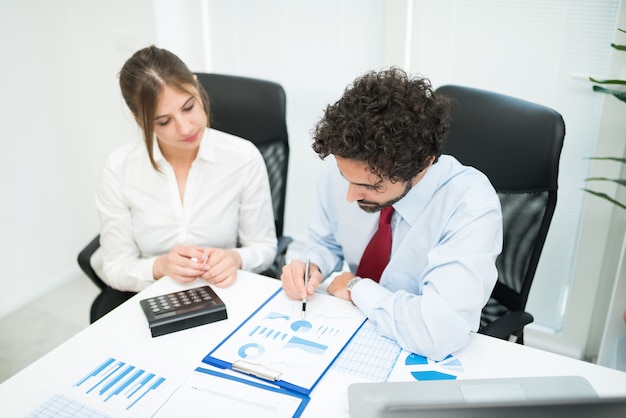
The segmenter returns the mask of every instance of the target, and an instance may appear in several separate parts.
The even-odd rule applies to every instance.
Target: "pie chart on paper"
[[[431,380],[453,380],[463,373],[464,368],[459,359],[451,355],[440,361],[434,361],[422,356],[413,353],[408,355],[405,360],[405,364],[408,368],[412,377],[416,380],[420,381]]]
[[[291,324],[291,329],[296,332],[307,332],[312,329],[312,325],[310,322],[303,320],[298,320]]]

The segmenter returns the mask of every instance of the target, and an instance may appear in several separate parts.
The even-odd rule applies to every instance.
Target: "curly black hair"
[[[435,94],[428,79],[419,77],[411,78],[401,69],[393,67],[379,72],[369,72],[359,77],[344,92],[343,96],[335,103],[327,107],[322,118],[316,124],[313,131],[313,150],[323,159],[331,154],[348,159],[367,162],[373,172],[381,179],[386,178],[392,181],[409,182],[430,164],[431,158],[436,162],[442,152],[443,141],[450,123],[450,101],[445,97]]]

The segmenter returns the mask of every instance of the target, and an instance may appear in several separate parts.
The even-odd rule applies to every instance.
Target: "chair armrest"
[[[524,329],[524,326],[534,321],[533,315],[523,311],[513,311],[495,320],[479,330],[479,333],[501,339],[508,340],[510,336],[515,334]]]
[[[100,246],[99,240],[100,236],[98,235],[79,253],[77,261],[81,269],[92,281],[92,282],[102,290],[106,289],[108,287],[101,279],[93,268],[91,264],[91,258],[96,251]]]

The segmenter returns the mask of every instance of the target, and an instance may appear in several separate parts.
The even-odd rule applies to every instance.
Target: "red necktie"
[[[391,221],[394,209],[391,205],[381,210],[380,215],[378,229],[373,236],[367,246],[361,258],[356,274],[357,276],[371,279],[378,282],[390,258],[392,237],[391,228]]]

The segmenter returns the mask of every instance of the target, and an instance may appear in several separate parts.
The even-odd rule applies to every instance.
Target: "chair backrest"
[[[236,135],[254,143],[263,155],[268,172],[276,224],[276,233],[280,238],[283,234],[286,188],[289,154],[288,133],[286,123],[286,95],[281,85],[270,81],[238,76],[209,73],[197,73],[198,80],[208,93],[211,110],[211,127],[221,131]]]
[[[444,147],[444,153],[452,155],[465,165],[473,166],[488,176],[500,199],[503,215],[503,250],[497,260],[498,280],[490,301],[483,311],[481,325],[484,326],[511,311],[524,311],[531,286],[556,205],[558,182],[559,161],[565,133],[564,121],[559,113],[547,107],[501,94],[468,87],[447,85],[437,88],[436,93],[452,98],[452,122]]]

